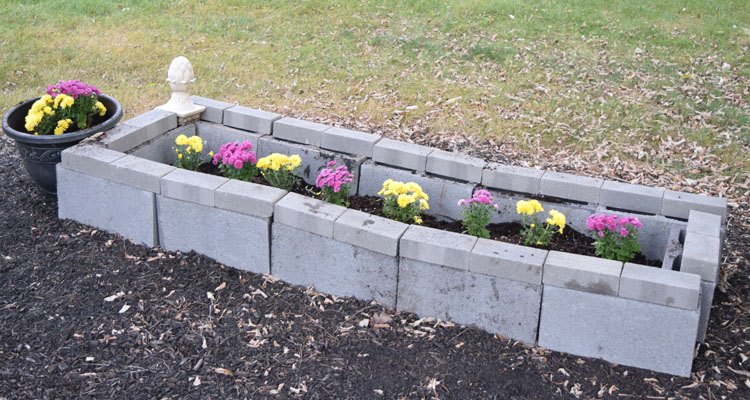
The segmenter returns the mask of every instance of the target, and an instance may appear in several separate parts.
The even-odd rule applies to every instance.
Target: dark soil
[[[93,228],[56,217],[56,199],[43,196],[21,168],[18,155],[9,153],[10,142],[0,135],[0,281],[0,399],[117,399],[338,398],[574,399],[579,398],[631,399],[693,399],[750,398],[747,363],[741,356],[750,356],[750,315],[747,264],[717,290],[706,343],[697,347],[693,379],[685,379],[527,346],[472,328],[425,320],[420,323],[414,314],[396,311],[368,302],[327,296],[265,277],[227,268],[205,257],[145,247]],[[750,231],[747,218],[731,210],[727,265],[747,260]],[[363,328],[357,326],[365,317],[380,324]]]

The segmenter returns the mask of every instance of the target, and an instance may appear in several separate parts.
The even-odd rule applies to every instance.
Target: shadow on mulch
[[[43,197],[20,168],[16,154],[0,154],[0,260],[3,293],[0,297],[0,398],[254,398],[277,397],[334,398],[484,398],[519,399],[582,398],[749,398],[750,392],[741,355],[750,356],[747,273],[733,275],[725,293],[716,292],[707,344],[698,347],[691,380],[524,346],[473,328],[425,320],[372,303],[323,295],[264,277],[227,268],[196,254],[182,254],[144,247],[84,225],[56,219],[56,199]],[[748,246],[748,226],[735,226],[729,234],[728,246]],[[363,318],[372,320],[367,328],[358,327]]]

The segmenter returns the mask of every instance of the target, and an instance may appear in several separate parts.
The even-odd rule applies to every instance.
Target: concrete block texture
[[[416,313],[421,317],[434,317],[464,325],[475,325],[492,333],[533,345],[536,339],[542,286],[523,282],[513,281],[487,275],[453,269],[434,264],[401,257],[399,276],[397,309]]]
[[[588,231],[586,223],[587,218],[592,214],[596,212],[597,206],[595,205],[567,203],[556,203],[540,201],[544,210],[538,217],[540,222],[544,222],[549,216],[549,211],[554,209],[562,213],[566,216],[566,229],[573,229],[586,235]],[[498,206],[498,213],[492,218],[492,223],[517,222],[522,222],[522,216],[517,213],[516,209],[516,205],[519,200],[528,200],[529,198],[520,194],[516,195],[511,195],[504,193],[491,190],[489,191],[495,197],[495,202]]]
[[[161,194],[165,197],[196,203],[212,207],[215,205],[214,191],[230,179],[206,174],[198,172],[177,168],[163,177],[160,184]]]
[[[542,283],[543,267],[548,251],[492,240],[479,238],[471,251],[469,265],[469,271],[497,277],[505,279],[538,285]]]
[[[680,271],[700,275],[702,280],[710,282],[718,282],[718,277],[720,269],[721,245],[721,238],[694,233],[686,234],[684,244]]]
[[[543,275],[543,284],[553,286],[566,288],[574,290],[613,296],[617,296],[620,277],[623,266],[623,262],[556,251],[550,251],[545,261]]]
[[[270,220],[266,218],[260,218],[185,201],[168,198],[158,195],[156,203],[160,246],[171,251],[195,251],[228,266],[256,273],[270,274],[270,236],[269,232]]]
[[[664,196],[662,205],[661,214],[667,216],[677,218],[688,219],[690,210],[695,210],[709,213],[719,215],[726,220],[727,202],[726,198],[713,197],[669,190],[666,190]]]
[[[155,194],[132,187],[82,173],[70,170],[58,163],[57,168],[57,183],[58,217],[62,219],[69,219],[113,233],[117,233],[124,237],[149,246],[156,246],[158,242],[156,230]]]
[[[216,189],[214,193],[215,199],[215,207],[240,213],[265,218],[270,218],[273,214],[275,204],[289,192],[273,187],[232,179],[231,179]]]
[[[255,132],[262,134],[271,134],[273,129],[273,122],[281,118],[280,114],[250,108],[241,106],[234,106],[224,110],[223,119],[223,124],[232,127],[248,131]]]
[[[347,209],[334,223],[334,239],[390,256],[398,256],[399,240],[410,225],[400,222],[351,209]]]
[[[686,231],[689,235],[691,233],[720,238],[722,237],[722,216],[695,210],[690,210],[688,220]]]
[[[594,178],[550,171],[546,171],[542,177],[540,183],[540,194],[576,201],[592,204],[598,204],[600,196],[600,190],[604,182],[603,180]]]
[[[689,310],[695,310],[699,305],[701,285],[701,279],[698,275],[629,263],[625,263],[620,279],[619,293],[620,297]]]
[[[381,136],[337,127],[331,127],[323,132],[321,142],[321,148],[348,154],[359,155],[370,158],[372,157],[374,145],[381,140]]]
[[[202,120],[221,124],[223,121],[223,111],[226,109],[234,106],[234,104],[215,100],[197,96],[190,96],[191,101],[196,104],[207,108],[201,113],[200,118]]]
[[[706,337],[712,304],[717,283],[713,282],[701,281],[701,290],[700,313],[699,325],[696,340],[696,342],[704,342]]]
[[[420,172],[425,172],[427,157],[435,149],[415,144],[384,138],[374,145],[372,160],[378,163]]]
[[[326,125],[304,120],[289,117],[285,117],[274,121],[273,132],[273,136],[280,139],[313,146],[320,147],[322,138],[322,133],[331,127]]]
[[[400,256],[461,270],[467,270],[471,252],[478,238],[472,236],[415,225],[411,225],[402,236],[400,242]]]
[[[153,139],[164,133],[177,127],[177,116],[173,113],[158,109],[154,109],[145,113],[123,122],[121,126],[107,132],[101,142],[109,148],[118,151],[126,152],[143,143]]]
[[[337,296],[349,296],[363,300],[374,300],[389,307],[395,307],[398,272],[398,258],[339,241],[275,222],[272,227],[271,274],[291,284],[315,287],[318,291]]]
[[[433,174],[468,182],[477,183],[481,182],[483,169],[487,163],[481,159],[461,154],[439,150],[434,150],[427,156],[426,167],[426,172]]]
[[[541,309],[538,345],[551,350],[565,352],[579,356],[599,358],[611,362],[685,377],[689,377],[692,365],[693,351],[699,318],[698,310],[688,310],[622,298],[545,285]]]
[[[112,173],[111,163],[125,156],[125,154],[120,152],[111,150],[99,145],[88,143],[78,143],[80,144],[67,148],[61,152],[61,162],[64,168],[107,179],[111,177]]]
[[[535,195],[539,194],[541,178],[546,171],[536,169],[513,166],[496,163],[489,163],[483,170],[481,182],[485,187]]]
[[[274,221],[283,224],[305,231],[329,238],[334,238],[334,223],[347,209],[347,208],[319,200],[294,193],[289,193],[275,203],[274,210]]]
[[[170,165],[174,164],[177,158],[175,150],[175,139],[180,135],[184,135],[188,137],[195,135],[197,132],[194,124],[188,124],[173,129],[149,141],[142,143],[128,151],[128,154],[154,161]],[[208,154],[208,150],[204,150],[204,154]]]
[[[605,181],[601,188],[599,204],[612,208],[622,209],[654,214],[659,214],[661,210],[661,205],[665,190],[664,188],[658,188],[611,181]]]
[[[195,125],[197,133],[204,141],[204,151],[206,154],[210,150],[217,154],[222,144],[230,142],[241,142],[248,141],[253,145],[253,149],[257,156],[259,138],[267,135],[240,130],[215,123],[205,122],[196,122]]]
[[[405,182],[412,181],[420,185],[429,198],[430,209],[424,212],[442,219],[446,218],[456,220],[461,219],[461,207],[457,205],[458,200],[471,198],[475,188],[474,184],[457,182],[437,177],[427,176],[425,174],[412,172],[377,164],[370,160],[362,164],[360,172],[359,195],[364,196],[376,196],[381,189],[384,181],[390,179]]]
[[[160,193],[161,179],[162,177],[176,169],[175,167],[146,159],[130,155],[127,155],[111,163],[110,167],[112,171],[110,179],[113,181],[154,193]]]

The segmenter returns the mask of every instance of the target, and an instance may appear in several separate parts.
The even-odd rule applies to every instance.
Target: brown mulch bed
[[[741,273],[726,275],[716,295],[706,344],[698,346],[691,380],[525,346],[477,329],[428,320],[366,302],[323,295],[266,277],[226,268],[202,256],[151,249],[77,223],[56,219],[56,199],[43,197],[20,167],[17,154],[0,151],[0,274],[3,289],[0,298],[0,398],[198,398],[203,399],[293,397],[318,398],[464,398],[535,399],[566,398],[680,398],[691,399],[750,398],[750,361],[744,361],[750,354],[750,292],[746,259],[750,252],[750,231],[746,208],[731,209],[725,264],[736,266]],[[362,319],[379,320],[379,326],[358,327]],[[10,141],[0,136],[0,144],[7,149]]]

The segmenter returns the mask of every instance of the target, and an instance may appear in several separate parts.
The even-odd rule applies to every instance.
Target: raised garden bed
[[[178,126],[176,115],[156,109],[126,122],[97,139],[65,151],[58,172],[59,215],[117,233],[147,245],[185,251],[194,250],[235,268],[273,275],[294,284],[311,285],[326,293],[377,301],[399,309],[481,327],[494,333],[555,350],[688,377],[695,343],[703,339],[718,272],[726,209],[726,200],[561,173],[501,165],[443,151],[295,119],[194,96],[194,102],[207,106],[199,121]],[[310,184],[330,159],[347,166],[355,177],[353,195],[374,196],[387,178],[417,182],[431,196],[429,213],[437,220],[458,219],[457,200],[469,197],[479,185],[493,191],[501,210],[493,223],[517,223],[516,200],[539,197],[546,209],[555,208],[567,215],[570,228],[586,233],[585,219],[592,213],[625,210],[644,221],[638,238],[646,258],[661,260],[661,269],[556,251],[548,251],[421,226],[408,225],[271,187],[173,168],[175,136],[200,134],[212,149],[227,141],[251,140],[259,157],[275,152],[301,155],[303,179]]]

